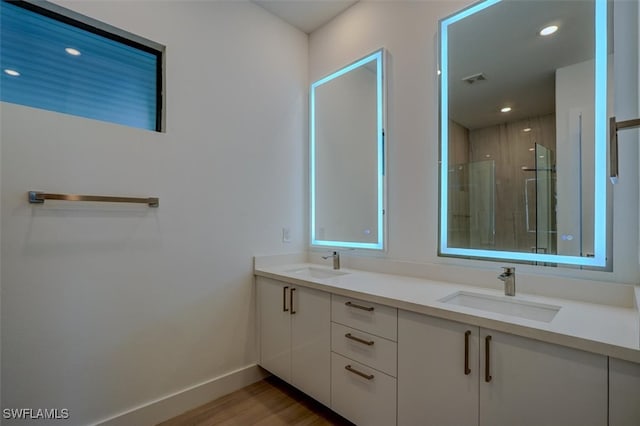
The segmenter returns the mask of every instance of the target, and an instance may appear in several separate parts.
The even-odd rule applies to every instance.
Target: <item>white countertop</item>
[[[310,287],[340,295],[383,304],[398,308],[483,327],[635,362],[640,363],[640,317],[637,308],[620,307],[521,293],[516,293],[515,297],[506,296],[500,291],[481,287],[417,278],[347,269],[339,270],[348,274],[326,278],[315,278],[290,271],[309,267],[331,271],[327,267],[306,263],[256,267],[254,274],[302,286]],[[560,310],[550,323],[440,302],[439,300],[458,291],[465,291],[515,300],[561,306]],[[636,288],[636,299],[640,298],[640,290]]]

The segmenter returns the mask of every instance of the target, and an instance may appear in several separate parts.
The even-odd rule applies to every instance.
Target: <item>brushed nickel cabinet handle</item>
[[[368,380],[372,380],[374,377],[374,375],[361,372],[351,367],[351,365],[348,365],[344,368],[350,372],[362,377]]]
[[[286,305],[286,297],[287,289],[289,288],[288,286],[284,286],[283,289],[283,312],[287,312],[289,310]]]
[[[150,207],[159,207],[159,198],[155,197],[131,197],[109,196],[84,195],[72,194],[62,194],[46,193],[38,191],[28,191],[28,201],[32,204],[43,204],[47,200],[78,201],[98,202],[121,203],[139,203],[146,204]]]
[[[492,377],[490,373],[490,343],[492,338],[489,334],[485,339],[485,382],[489,383],[492,379]]]
[[[469,367],[469,338],[471,334],[471,331],[467,330],[465,333],[465,338],[464,345],[465,349],[464,360],[464,373],[465,375],[469,375],[471,373],[471,369]]]
[[[356,304],[350,301],[346,302],[345,303],[346,306],[355,308],[363,310],[370,312],[374,311],[374,307],[369,307]]]
[[[294,291],[296,291],[296,288],[291,288],[290,293],[290,301],[291,315],[296,314],[296,312],[294,308]]]
[[[375,342],[370,340],[365,340],[354,336],[350,333],[346,333],[348,334],[345,334],[345,337],[354,341],[370,346],[374,345]]]

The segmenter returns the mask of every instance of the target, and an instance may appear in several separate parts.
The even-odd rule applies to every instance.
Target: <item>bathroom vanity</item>
[[[346,269],[337,271],[316,264],[290,264],[275,266],[256,266],[257,314],[261,366],[359,425],[479,425],[640,425],[640,323],[637,306],[640,290],[629,286],[626,290],[635,300],[636,306],[612,306],[527,294],[508,297],[493,289],[432,280]]]
[[[612,188],[607,179],[607,130],[614,93],[608,73],[619,66],[620,44],[608,39],[613,33],[613,3],[606,0],[571,2],[530,2],[485,0],[473,4],[439,21],[437,71],[439,94],[439,193],[428,201],[439,204],[438,256],[460,258],[460,264],[432,265],[421,269],[406,262],[387,269],[394,262],[377,253],[373,268],[335,270],[311,263],[255,263],[261,365],[358,425],[518,426],[640,426],[640,291],[637,287],[554,277],[560,268],[571,268],[579,276],[589,270],[613,272]],[[394,146],[386,128],[386,49],[393,58],[392,46],[361,58],[310,84],[309,198],[310,245],[313,250],[360,249],[386,250],[388,214],[400,205],[386,202],[387,146]],[[460,272],[468,260],[488,259],[540,268],[521,292],[516,287],[511,266],[502,274],[506,292],[497,290],[497,274],[479,268]],[[448,267],[450,273],[433,273],[433,269]],[[418,223],[434,216],[420,216]]]

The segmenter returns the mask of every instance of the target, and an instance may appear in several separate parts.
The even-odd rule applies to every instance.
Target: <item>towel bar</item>
[[[640,127],[640,118],[617,122],[615,117],[611,117],[609,121],[610,133],[610,179],[613,184],[617,183],[619,174],[618,171],[618,141],[617,134],[618,130],[635,128]]]
[[[64,194],[47,193],[36,191],[28,191],[28,197],[29,203],[36,204],[43,204],[47,200],[79,201],[100,202],[123,203],[135,203],[146,204],[150,207],[159,207],[159,198],[155,197],[139,198],[141,197],[127,197],[105,196],[86,195]]]

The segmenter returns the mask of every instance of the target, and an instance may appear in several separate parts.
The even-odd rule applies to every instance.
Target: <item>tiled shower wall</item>
[[[467,163],[493,160],[495,167],[495,214],[494,239],[480,246],[474,241],[474,248],[511,250],[528,252],[536,249],[535,220],[535,185],[531,179],[535,179],[535,172],[522,170],[536,168],[535,146],[536,142],[556,152],[555,114],[541,116],[479,129],[469,130],[454,122],[450,122],[449,131],[451,137],[449,167],[449,220],[450,228],[449,239],[451,246],[468,247],[471,241],[472,230],[470,225],[469,182]],[[529,179],[528,196],[528,204],[525,198],[525,186]]]

